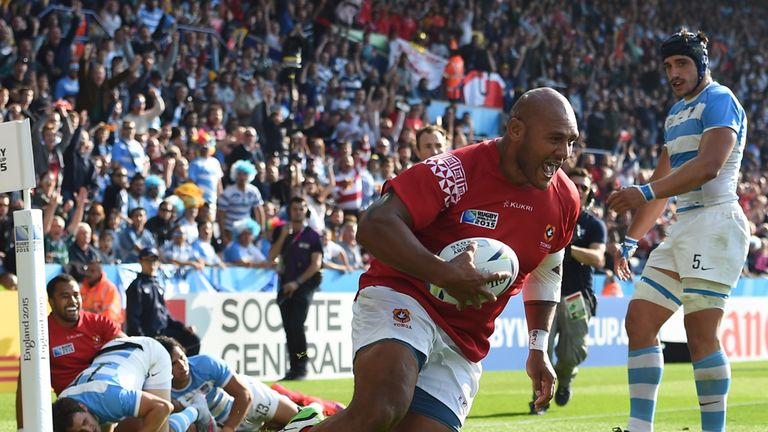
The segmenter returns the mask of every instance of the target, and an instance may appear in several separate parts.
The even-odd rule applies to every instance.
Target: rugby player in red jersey
[[[487,355],[495,320],[511,297],[522,292],[530,338],[527,371],[538,395],[537,408],[549,402],[554,392],[555,374],[546,351],[549,330],[560,294],[562,252],[572,237],[580,206],[578,191],[560,167],[570,155],[579,130],[571,104],[561,95],[548,87],[525,92],[511,110],[505,136],[432,157],[398,175],[385,186],[383,196],[362,215],[357,236],[360,243],[376,257],[368,271],[360,278],[360,289],[353,307],[354,397],[347,409],[318,424],[319,415],[302,410],[284,430],[341,431],[458,431],[463,425],[479,387],[481,360]],[[447,244],[469,237],[490,237],[506,243],[518,254],[520,270],[511,288],[497,298],[485,287],[487,282],[503,279],[509,274],[481,274],[472,263],[475,243],[449,263],[436,256]],[[438,285],[459,301],[459,307],[436,298],[429,291],[427,281]]]

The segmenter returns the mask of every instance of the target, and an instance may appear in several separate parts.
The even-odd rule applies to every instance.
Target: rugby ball
[[[449,261],[465,251],[472,241],[477,242],[477,249],[474,255],[473,263],[480,272],[491,274],[497,272],[510,272],[512,277],[488,283],[486,287],[498,297],[511,287],[518,274],[519,264],[517,256],[513,249],[498,240],[480,237],[474,237],[456,241],[445,246],[438,255],[444,260]],[[429,288],[431,294],[442,301],[452,304],[458,304],[457,300],[440,287],[430,283]]]

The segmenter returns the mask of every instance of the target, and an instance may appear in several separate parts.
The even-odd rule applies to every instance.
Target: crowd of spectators
[[[604,211],[603,200],[612,189],[644,181],[651,173],[663,139],[663,120],[673,101],[658,56],[659,41],[683,25],[705,31],[710,38],[709,63],[715,79],[733,89],[748,113],[750,125],[739,190],[742,204],[753,225],[753,248],[745,273],[768,273],[768,183],[765,176],[768,69],[761,47],[768,36],[766,7],[762,3],[704,0],[694,5],[662,1],[384,0],[329,1],[325,0],[89,0],[53,1],[4,1],[0,7],[0,114],[4,120],[30,119],[38,185],[33,194],[33,206],[44,210],[46,262],[65,264],[96,260],[102,263],[135,262],[141,249],[156,246],[163,262],[192,267],[232,265],[267,268],[272,231],[289,219],[285,208],[294,195],[306,198],[309,226],[322,234],[325,268],[349,271],[366,267],[369,258],[355,241],[356,216],[379,195],[383,183],[418,161],[415,132],[430,123],[426,113],[431,100],[452,100],[438,122],[447,132],[447,148],[456,148],[484,138],[475,135],[471,115],[456,116],[461,99],[444,84],[434,89],[414,77],[405,55],[395,59],[388,51],[399,37],[446,59],[460,55],[464,70],[495,72],[503,79],[505,113],[524,90],[551,85],[568,96],[578,117],[581,135],[571,164],[589,169],[598,187],[595,211],[609,227],[608,264],[625,228],[625,217]],[[22,207],[20,193],[0,194],[0,256],[5,272],[15,273],[11,211]],[[663,238],[671,210],[640,243],[639,261]]]

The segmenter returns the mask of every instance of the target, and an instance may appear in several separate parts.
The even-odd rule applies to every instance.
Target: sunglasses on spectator
[[[585,192],[589,190],[590,189],[589,186],[588,186],[584,184],[576,184],[577,188],[581,191]]]

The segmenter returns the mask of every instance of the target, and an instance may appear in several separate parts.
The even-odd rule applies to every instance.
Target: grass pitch
[[[528,403],[531,397],[530,382],[524,372],[484,372],[480,390],[463,432],[499,432],[514,431],[537,432],[551,431],[584,432],[610,431],[613,426],[625,426],[629,406],[625,367],[602,367],[598,368],[583,368],[574,382],[572,399],[566,407],[558,407],[553,403],[548,413],[542,416],[528,415]],[[728,407],[727,430],[733,432],[768,432],[768,362],[732,363],[733,378]],[[665,367],[655,422],[657,432],[678,431],[700,431],[699,413],[691,364],[672,364]],[[348,403],[352,394],[352,379],[340,380],[292,382],[287,387],[322,397]],[[16,430],[14,418],[14,394],[0,394],[0,432]]]

